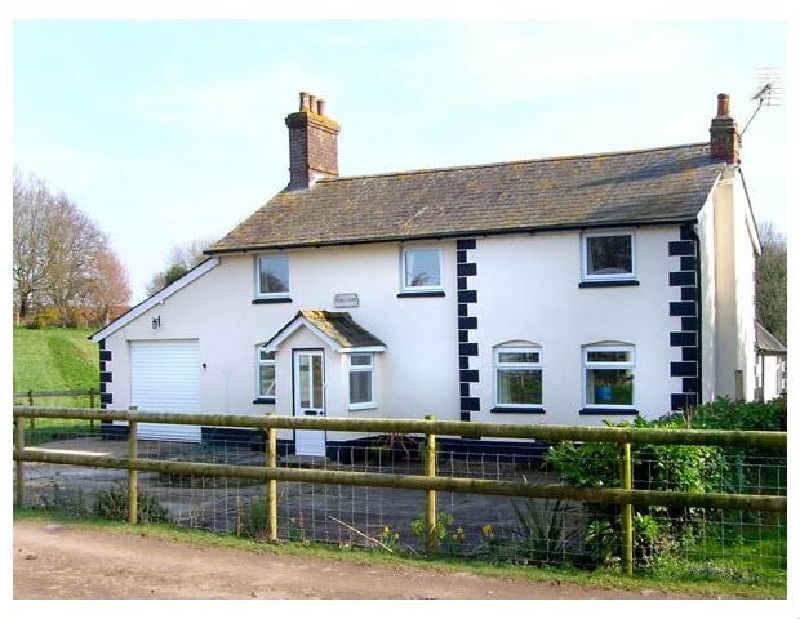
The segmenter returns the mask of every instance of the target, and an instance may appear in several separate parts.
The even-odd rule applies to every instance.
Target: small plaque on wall
[[[340,293],[334,295],[334,307],[339,308],[344,308],[359,307],[359,299],[357,293]]]

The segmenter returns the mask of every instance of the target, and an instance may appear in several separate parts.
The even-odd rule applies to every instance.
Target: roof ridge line
[[[426,168],[369,174],[332,177],[320,179],[315,184],[326,184],[370,178],[400,176],[430,173],[449,172],[453,171],[508,166],[523,164],[567,160],[576,160],[609,156],[620,156],[638,153],[652,152],[692,147],[707,146],[709,142],[696,142],[668,146],[600,152],[572,155],[566,155],[529,159],[512,160],[480,164],[470,164],[437,168]]]

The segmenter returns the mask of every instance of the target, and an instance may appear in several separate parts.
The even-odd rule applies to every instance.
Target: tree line
[[[25,173],[15,167],[13,175],[13,297],[16,322],[34,326],[57,324],[75,326],[101,325],[113,319],[114,314],[127,308],[131,294],[127,272],[111,246],[107,235],[65,193],[52,191],[42,179],[31,173]]]
[[[758,229],[761,245],[761,255],[757,258],[756,267],[756,310],[757,318],[762,325],[783,344],[787,344],[787,241],[785,236],[776,229],[771,222],[763,222],[758,225]]]

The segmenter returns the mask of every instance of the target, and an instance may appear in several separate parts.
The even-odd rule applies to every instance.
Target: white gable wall
[[[717,334],[717,305],[716,254],[717,250],[715,238],[715,205],[717,192],[713,192],[709,196],[698,216],[697,231],[700,241],[701,278],[702,356],[702,378],[701,393],[703,402],[710,402],[716,398],[717,382]]]
[[[747,223],[750,218],[748,203],[739,177],[729,171],[718,184],[713,200],[714,236],[715,249],[714,280],[716,294],[714,362],[716,387],[715,396],[740,397],[751,401],[755,395],[755,251],[752,227]]]

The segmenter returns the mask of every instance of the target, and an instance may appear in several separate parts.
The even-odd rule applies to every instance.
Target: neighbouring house
[[[778,339],[757,322],[756,327],[756,356],[755,379],[756,389],[755,400],[762,402],[768,402],[776,398],[786,395],[787,387],[787,349]]]
[[[207,250],[208,260],[91,336],[100,347],[102,399],[107,408],[256,415],[416,418],[432,415],[441,420],[582,424],[627,420],[638,414],[653,418],[723,396],[752,400],[756,396],[755,262],[760,246],[740,163],[740,135],[725,94],[719,94],[707,141],[637,150],[349,177],[339,176],[337,138],[341,127],[326,115],[323,100],[301,92],[299,110],[285,117],[289,135],[289,185]],[[285,432],[279,438],[298,454],[318,455],[364,437],[315,431]],[[195,441],[215,433],[197,426],[151,427],[141,425],[142,437]]]

